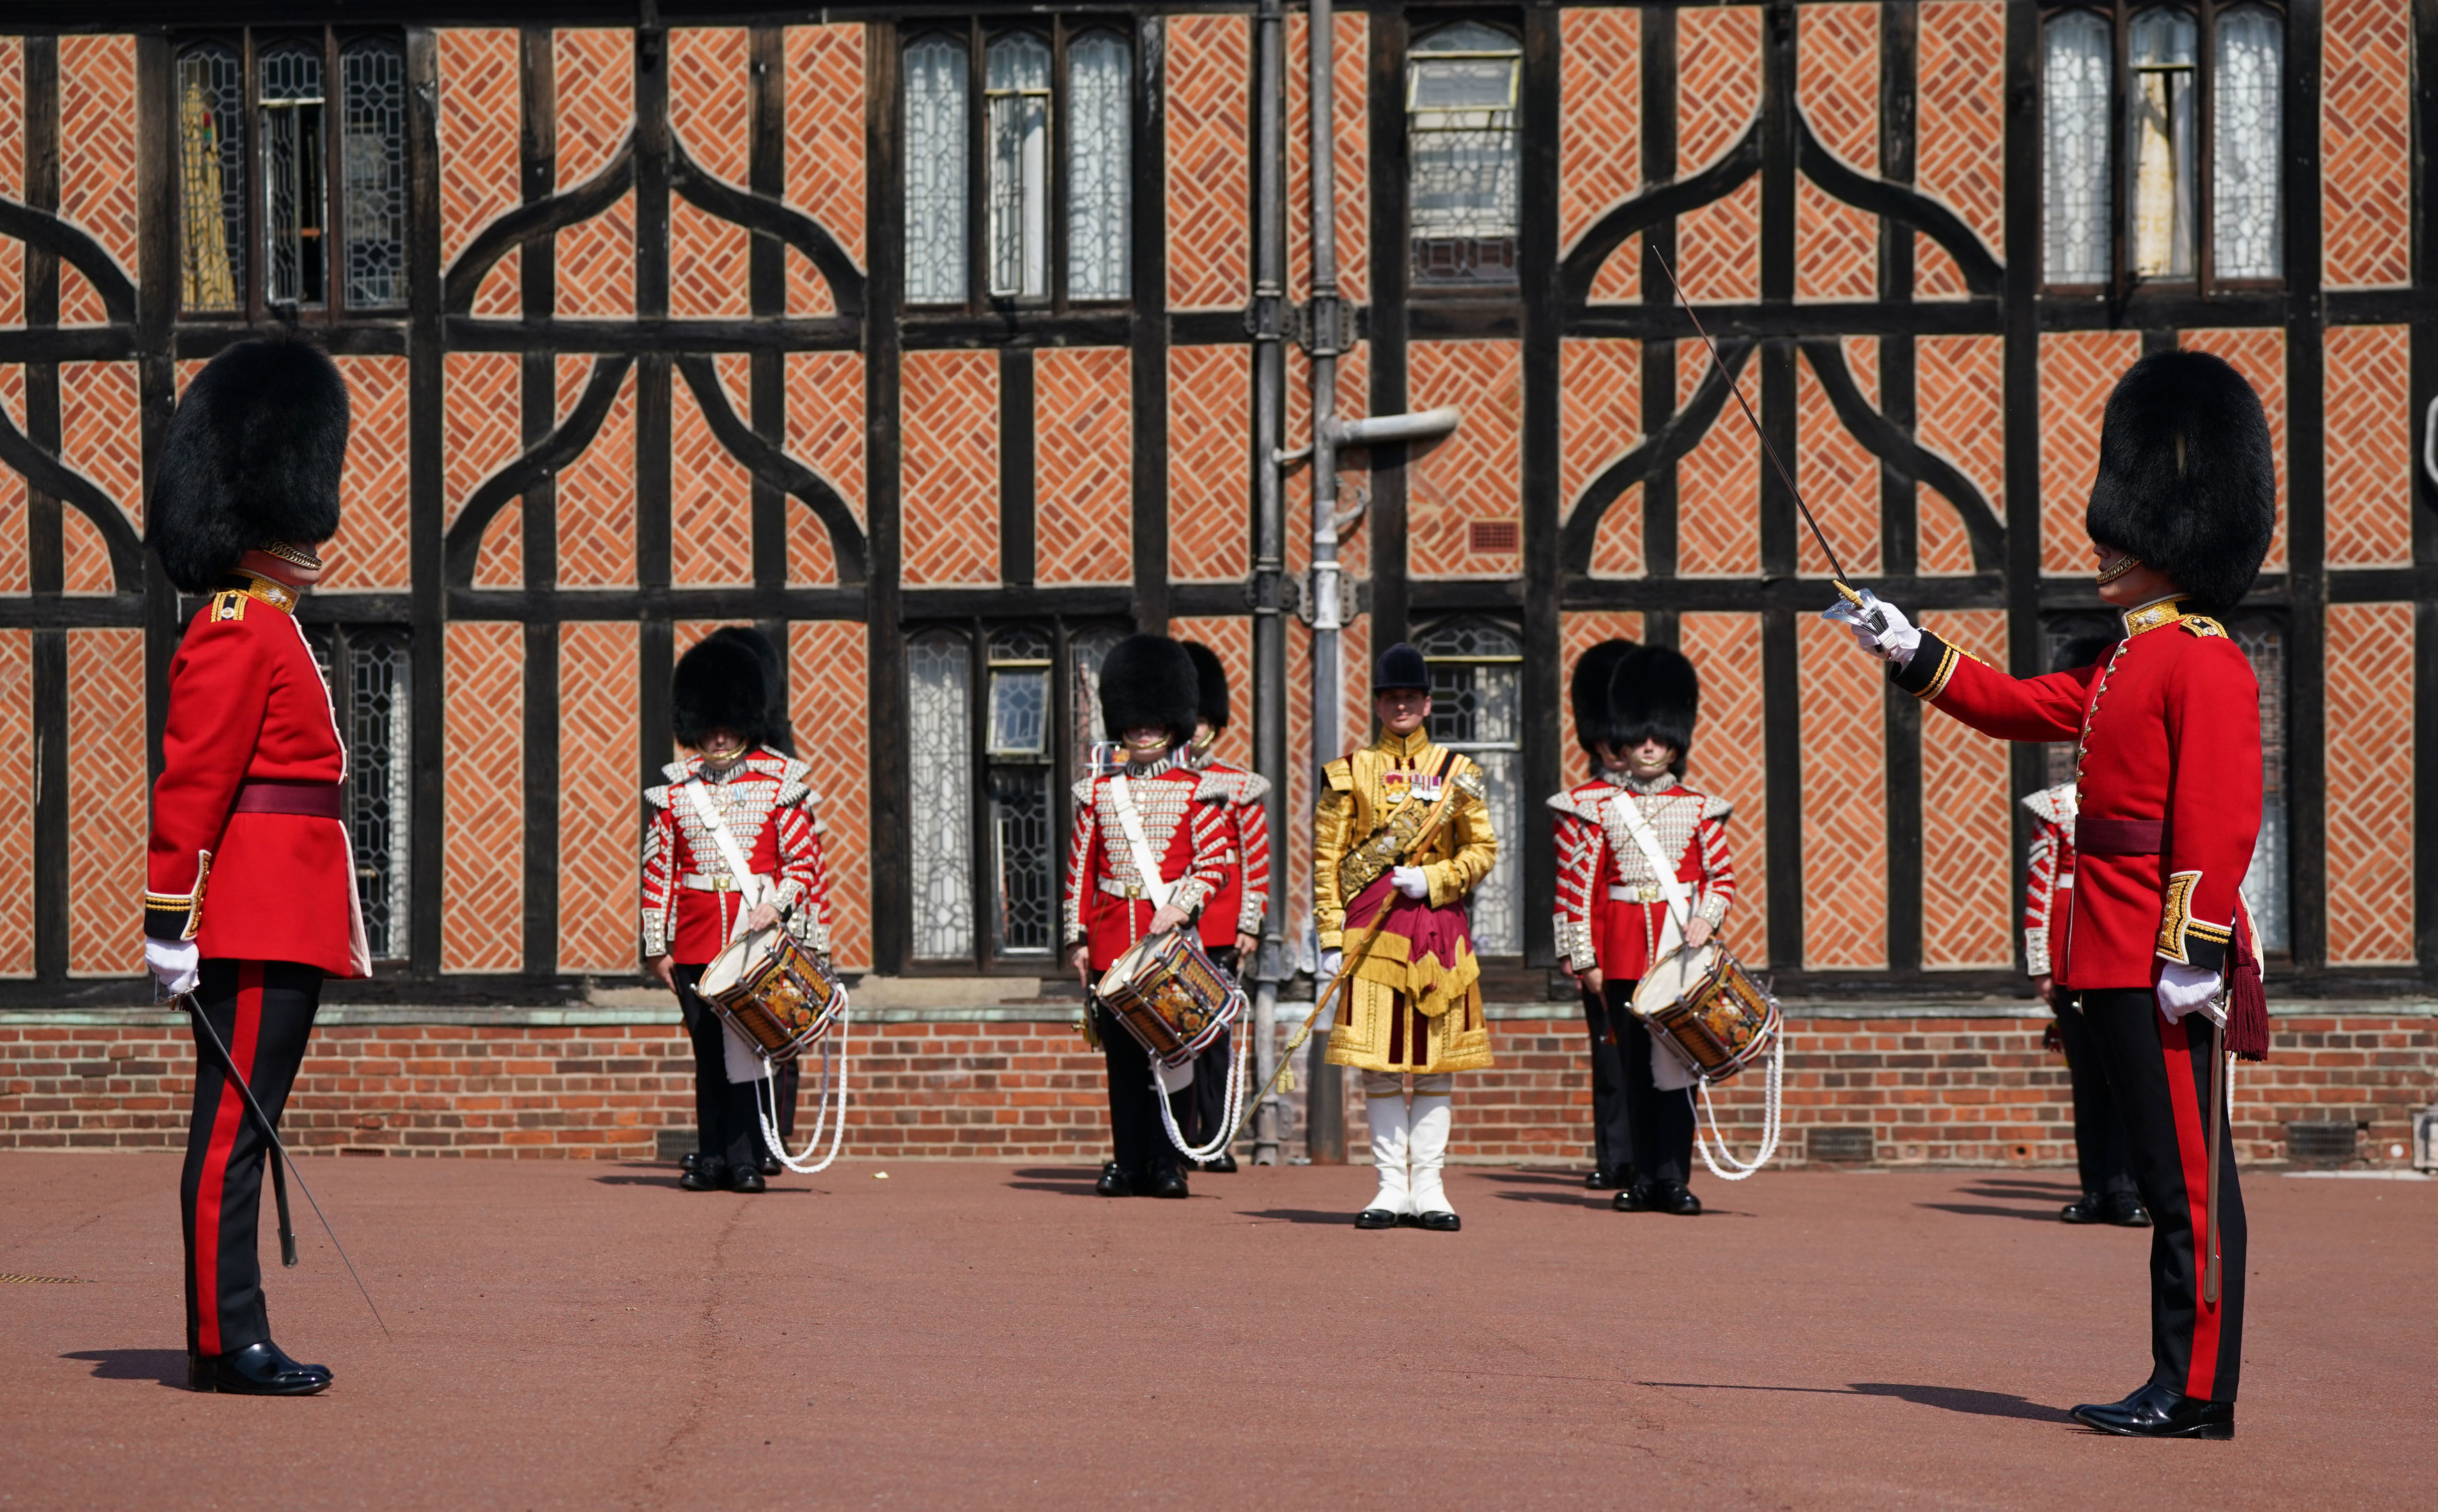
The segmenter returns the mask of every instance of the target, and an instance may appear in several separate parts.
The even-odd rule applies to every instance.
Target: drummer
[[[733,938],[781,923],[806,949],[828,955],[827,878],[807,765],[772,748],[785,739],[769,669],[778,665],[776,651],[757,630],[725,626],[686,652],[674,669],[672,735],[696,753],[663,767],[667,782],[645,790],[650,812],[641,860],[641,953],[649,974],[678,995],[695,1051],[701,1148],[679,1184],[688,1191],[765,1191],[755,1083],[768,1074],[768,1064],[694,993],[706,968]],[[753,874],[740,879],[723,860],[721,846],[689,787],[697,785]]]
[[[1612,1200],[1615,1210],[1699,1215],[1702,1204],[1687,1185],[1694,1130],[1690,1069],[1670,1048],[1655,1044],[1643,1019],[1631,1009],[1634,989],[1650,965],[1681,943],[1697,949],[1713,939],[1734,897],[1734,878],[1723,828],[1731,805],[1683,780],[1700,696],[1696,672],[1680,653],[1662,646],[1639,646],[1618,659],[1609,682],[1607,738],[1596,742],[1602,770],[1594,781],[1547,800],[1558,815],[1558,855],[1564,859],[1556,888],[1562,964],[1602,1001],[1617,1046],[1632,1178]],[[1627,815],[1638,812],[1681,889],[1685,915],[1680,924]]]
[[[1105,733],[1122,746],[1124,764],[1118,771],[1097,773],[1075,785],[1063,935],[1086,991],[1138,941],[1193,922],[1226,879],[1231,833],[1225,801],[1202,798],[1203,779],[1188,758],[1196,725],[1199,680],[1194,663],[1181,644],[1164,636],[1135,635],[1113,646],[1100,671],[1099,694]],[[1181,1157],[1165,1134],[1147,1051],[1097,1000],[1090,1009],[1106,1064],[1113,1153],[1096,1187],[1101,1195],[1183,1199],[1190,1194]],[[1173,1115],[1184,1120],[1190,1087],[1182,1082],[1168,1089]]]

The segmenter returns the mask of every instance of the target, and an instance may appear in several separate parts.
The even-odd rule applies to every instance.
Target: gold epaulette
[[[2180,622],[2181,627],[2189,633],[2200,638],[2228,638],[2228,633],[2222,623],[2213,617],[2195,615],[2183,617]]]
[[[211,597],[207,618],[212,622],[243,621],[249,600],[261,602],[284,613],[293,614],[300,597],[294,589],[265,577],[240,570],[230,573]]]

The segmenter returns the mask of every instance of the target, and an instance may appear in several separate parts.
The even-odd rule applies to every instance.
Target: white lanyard
[[[1120,773],[1109,778],[1110,791],[1118,811],[1121,827],[1130,849],[1135,868],[1143,880],[1143,890],[1157,908],[1167,906],[1173,890],[1173,885],[1161,879],[1157,864],[1154,860],[1140,816],[1134,802],[1126,778]]]

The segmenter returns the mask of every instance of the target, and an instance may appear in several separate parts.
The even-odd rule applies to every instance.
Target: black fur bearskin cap
[[[1580,747],[1597,769],[1600,760],[1598,747],[1600,742],[1616,743],[1617,730],[1610,698],[1612,677],[1620,660],[1638,648],[1635,642],[1620,638],[1602,642],[1587,649],[1578,660],[1570,686],[1570,698]]]
[[[757,631],[720,631],[710,635],[681,655],[674,669],[672,697],[672,732],[679,745],[698,748],[714,730],[733,730],[751,745],[761,743],[769,715],[770,691],[763,658],[747,638],[762,640]]]
[[[754,654],[762,667],[766,703],[763,717],[756,728],[740,730],[750,744],[767,747],[786,756],[794,756],[785,700],[786,677],[777,646],[760,630],[750,626],[729,625],[715,630],[705,640],[723,641],[744,646]]]
[[[1615,730],[1614,743],[1626,748],[1654,739],[1676,749],[1677,757],[1670,769],[1683,776],[1699,711],[1699,681],[1693,665],[1680,653],[1666,646],[1637,645],[1616,662],[1609,686],[1609,701]]]
[[[1123,639],[1106,656],[1099,677],[1104,735],[1111,740],[1122,740],[1129,729],[1159,728],[1168,730],[1178,744],[1192,738],[1201,684],[1193,659],[1182,645],[1168,637],[1138,634]]]
[[[341,519],[339,490],[349,429],[349,404],[344,378],[323,349],[300,335],[286,334],[238,343],[213,358],[188,384],[166,430],[150,510],[150,537],[173,585],[190,594],[208,590],[238,565],[244,553],[274,539],[306,547],[335,536]]]
[[[1190,641],[1179,642],[1192,661],[1197,673],[1197,714],[1200,721],[1209,725],[1214,732],[1226,730],[1229,723],[1230,693],[1227,672],[1215,652],[1203,643]]]
[[[2200,612],[2221,613],[2233,608],[2251,589],[2272,538],[2276,507],[2273,448],[2263,408],[2252,385],[2223,359],[2200,351],[2170,351],[2145,356],[2125,373],[2107,401],[2097,472],[2085,518],[2093,540],[2127,552],[2175,579]]]

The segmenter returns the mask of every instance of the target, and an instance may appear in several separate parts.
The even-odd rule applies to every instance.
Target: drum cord
[[[1695,1134],[1696,1147],[1712,1174],[1722,1180],[1732,1182],[1744,1180],[1766,1165],[1776,1152],[1780,1133],[1785,1034],[1782,1025],[1774,1035],[1766,1074],[1763,1127],[1760,1147],[1755,1159],[1747,1165],[1730,1152],[1710,1100],[1710,1078],[1698,1077],[1698,1115],[1707,1118],[1712,1137],[1717,1141],[1717,1153],[1714,1159],[1710,1138],[1705,1138],[1697,1116]],[[1695,1091],[1687,1089],[1688,1103],[1695,1100]]]
[[[1176,1121],[1171,1102],[1155,1067],[1152,1080],[1153,1089],[1171,1145],[1188,1159],[1198,1163],[1217,1155],[1233,1142],[1244,1108],[1246,1074],[1251,1049],[1251,1039],[1242,1014],[1246,997],[1240,986],[1231,992],[1230,1010],[1238,1028],[1228,1072],[1228,1094],[1220,1133],[1209,1145],[1198,1147],[1189,1145]]]
[[[816,1118],[804,1152],[790,1157],[776,1121],[777,1102],[777,1073],[758,1079],[755,1085],[756,1111],[766,1149],[788,1170],[804,1175],[819,1174],[838,1159],[843,1137],[848,1055],[844,1039],[848,1031],[849,1007],[844,989],[840,987],[834,1032],[823,1036],[824,1070],[821,1087],[816,1098]],[[827,1129],[832,1140],[828,1153],[818,1163],[806,1164]],[[835,1099],[831,1095],[835,1071]],[[771,1088],[766,1100],[763,1088]]]

